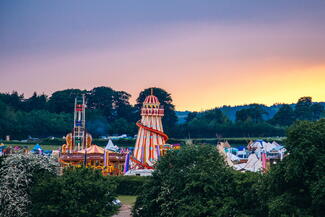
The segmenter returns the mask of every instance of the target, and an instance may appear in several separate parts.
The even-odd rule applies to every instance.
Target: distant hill
[[[186,121],[186,119],[189,113],[192,113],[189,111],[176,111],[176,115],[178,119],[178,123],[181,124],[185,123]]]
[[[220,108],[225,115],[232,121],[235,121],[236,117],[236,112],[242,109],[248,108],[250,106],[248,105],[240,105],[238,106],[224,106],[220,107]],[[268,120],[272,118],[282,105],[283,104],[274,104],[276,105],[269,106],[265,106],[264,108],[267,113],[267,114],[263,116],[264,120]],[[176,111],[176,114],[178,118],[178,123],[180,124],[185,123],[187,117],[189,113],[192,113],[189,111]],[[319,102],[321,104],[325,107],[325,102]],[[290,106],[294,107],[297,104],[290,104]],[[318,103],[317,102],[313,102],[316,103]]]

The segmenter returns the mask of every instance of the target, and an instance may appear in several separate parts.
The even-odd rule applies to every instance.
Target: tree
[[[0,100],[0,137],[3,138],[7,135],[15,135],[19,133],[19,128],[20,124],[17,120],[17,114],[11,106],[9,106]]]
[[[175,111],[175,107],[172,103],[172,99],[171,94],[165,91],[164,89],[154,87],[152,88],[148,88],[142,91],[139,95],[136,101],[137,103],[135,106],[137,110],[138,118],[140,118],[140,114],[141,108],[146,97],[150,95],[151,94],[151,90],[153,90],[153,94],[157,97],[161,105],[163,106],[164,110],[164,116],[162,120],[163,122],[163,126],[166,133],[170,135],[173,135],[173,129],[175,128],[177,121],[177,117]]]
[[[23,94],[19,95],[17,91],[13,91],[11,94],[7,93],[0,93],[0,100],[4,103],[6,104],[16,111],[17,110],[21,110],[23,107],[23,102],[24,96]]]
[[[291,107],[290,105],[284,104],[283,104],[278,111],[270,121],[270,123],[277,125],[284,126],[288,126],[292,124],[295,120],[295,115],[294,111]]]
[[[47,97],[47,96],[43,94],[41,95],[37,95],[37,94],[35,91],[31,97],[25,100],[23,104],[24,104],[24,110],[27,111],[38,110],[42,110],[46,109]]]
[[[86,112],[86,128],[89,133],[94,137],[96,137],[100,136],[107,135],[109,131],[110,125],[107,120],[107,119],[100,111],[87,109]]]
[[[0,167],[0,179],[1,183],[0,194],[0,216],[7,217],[20,217],[30,216],[31,197],[30,196],[33,185],[42,177],[47,177],[47,175],[54,174],[56,173],[56,163],[52,161],[48,158],[41,155],[27,154],[13,154],[5,157],[2,161]]]
[[[225,165],[224,160],[213,146],[206,145],[196,146],[191,145],[185,147],[180,150],[168,152],[159,162],[155,171],[143,188],[143,192],[139,196],[136,201],[133,211],[135,217],[140,216],[144,217],[159,216],[184,216],[188,217],[207,216],[257,216],[261,213],[258,210],[260,205],[257,199],[256,203],[256,191],[252,187],[255,182],[258,183],[257,178],[250,178],[245,175],[241,175],[237,178],[238,173],[234,173],[231,168]],[[250,207],[243,207],[241,204],[244,199],[246,205],[250,204]],[[250,202],[254,202],[254,207],[251,206]],[[254,212],[253,211],[257,211],[252,215],[248,215]],[[249,192],[245,187],[251,189]],[[237,184],[242,186],[240,189]]]
[[[248,108],[242,109],[236,112],[236,121],[239,122],[252,122],[256,123],[264,121],[263,120],[263,115],[267,114],[265,110],[264,109],[265,106],[264,105],[256,104],[250,104]]]
[[[127,122],[127,120],[123,118],[119,118],[111,122],[111,124],[109,132],[112,134],[123,134],[127,133],[131,135],[135,135],[136,133],[136,125],[129,122]]]
[[[115,91],[114,98],[114,103],[115,115],[117,119],[119,118],[123,118],[127,120],[129,122],[136,122],[137,117],[135,109],[130,105],[129,101],[131,96],[129,93],[122,91]]]
[[[72,168],[65,170],[63,176],[55,176],[41,181],[33,188],[32,195],[32,203],[33,201],[32,212],[33,216],[38,217],[48,216],[55,217],[59,217],[63,216],[68,217],[99,217],[110,216],[114,214],[118,207],[112,203],[115,198],[116,183],[107,177],[102,176],[99,171],[91,169],[81,168]]]
[[[67,90],[58,91],[54,92],[49,99],[48,104],[48,109],[50,112],[59,113],[63,112],[66,113],[73,113],[74,111],[75,98],[83,94],[86,94],[87,91],[83,91],[79,89],[65,89]]]
[[[113,89],[109,87],[105,87],[104,86],[100,87],[97,87],[92,89],[89,93],[87,97],[87,104],[89,109],[96,110],[103,114],[107,119],[108,120],[113,120],[113,112],[114,94],[115,94]]]
[[[190,122],[192,120],[197,117],[198,113],[199,112],[190,112],[186,118],[186,123]]]
[[[215,109],[208,110],[202,113],[197,114],[196,113],[195,118],[189,117],[192,119],[187,124],[190,134],[193,135],[204,137],[213,137],[223,132],[225,126],[230,122],[228,119],[219,108],[215,108]]]
[[[310,107],[312,114],[312,120],[314,120],[315,121],[320,119],[322,115],[322,114],[324,111],[324,106],[319,103],[315,103]]]
[[[289,154],[279,163],[270,172],[265,183],[269,183],[266,192],[267,204],[269,211],[269,216],[322,216],[325,211],[325,168],[325,118],[316,122],[299,121],[288,130],[288,138],[286,142],[286,148]]]
[[[295,111],[296,117],[298,120],[312,120],[312,114],[311,110],[312,102],[312,98],[310,97],[301,97],[298,101],[295,107]]]
[[[73,118],[72,114],[63,113],[57,114],[53,113],[43,110],[34,110],[28,113],[20,113],[18,117],[19,122],[21,127],[21,133],[25,136],[36,136],[40,137],[55,136],[62,136],[70,132],[73,127]]]

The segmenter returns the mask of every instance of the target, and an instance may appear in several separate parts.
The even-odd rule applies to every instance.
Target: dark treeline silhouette
[[[0,135],[3,139],[6,135],[10,135],[14,139],[21,139],[29,137],[27,136],[36,137],[63,136],[72,130],[73,124],[74,101],[75,97],[84,94],[86,95],[87,104],[86,117],[86,126],[88,131],[95,137],[106,135],[122,134],[135,135],[137,131],[135,122],[140,119],[140,112],[141,104],[146,96],[150,94],[150,88],[144,90],[138,95],[137,104],[133,106],[129,102],[131,95],[123,91],[116,91],[109,87],[96,87],[91,90],[69,89],[54,92],[50,97],[43,94],[34,93],[30,98],[24,98],[24,95],[15,91],[11,93],[0,93]],[[159,88],[153,88],[154,93],[159,99],[165,110],[166,115],[163,121],[166,133],[171,133],[176,125],[177,119],[172,101],[171,95],[164,90]]]
[[[194,112],[189,113],[184,123],[179,128],[189,137],[195,138],[200,137],[200,138],[209,137],[239,137],[262,136],[281,136],[285,135],[285,130],[297,120],[304,120],[315,121],[325,116],[323,103],[318,103],[312,102],[312,97],[301,97],[296,104],[278,104],[271,107],[278,107],[278,109],[273,116],[267,115],[270,108],[262,104],[251,104],[243,106],[241,109],[235,112],[235,120],[230,120],[229,116],[224,111],[229,112],[231,107],[225,107],[217,108],[198,113]]]
[[[29,98],[25,98],[24,95],[15,91],[11,93],[0,93],[0,135],[3,139],[6,135],[10,135],[14,139],[23,139],[29,136],[34,137],[63,136],[72,130],[73,124],[73,110],[75,97],[82,94],[86,94],[87,104],[86,116],[87,126],[87,130],[95,137],[106,135],[121,134],[135,135],[137,131],[135,122],[140,119],[140,109],[145,98],[151,91],[151,87],[142,91],[137,98],[135,106],[130,104],[130,94],[123,91],[118,91],[111,88],[103,87],[96,87],[91,90],[69,89],[54,92],[51,96],[35,93]],[[317,120],[324,116],[324,106],[320,103],[313,103],[311,97],[303,97],[298,100],[296,105],[282,104],[271,119],[266,106],[261,104],[254,104],[246,105],[241,108],[236,110],[234,119],[229,118],[229,112],[232,107],[226,106],[202,112],[189,112],[184,122],[178,122],[171,94],[160,88],[153,88],[154,95],[156,95],[165,110],[165,115],[163,119],[164,130],[173,138],[187,138],[228,137],[271,136],[280,136],[284,135],[286,128],[297,120]]]

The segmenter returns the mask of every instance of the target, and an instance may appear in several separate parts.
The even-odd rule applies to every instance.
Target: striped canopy
[[[104,154],[104,149],[96,145],[91,145],[89,148],[78,151],[78,153],[82,153],[93,154]]]

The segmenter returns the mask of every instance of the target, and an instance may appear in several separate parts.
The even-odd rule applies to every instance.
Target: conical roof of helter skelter
[[[144,107],[146,105],[160,105],[160,103],[157,97],[151,94],[152,95],[147,96],[144,101],[143,103]]]

